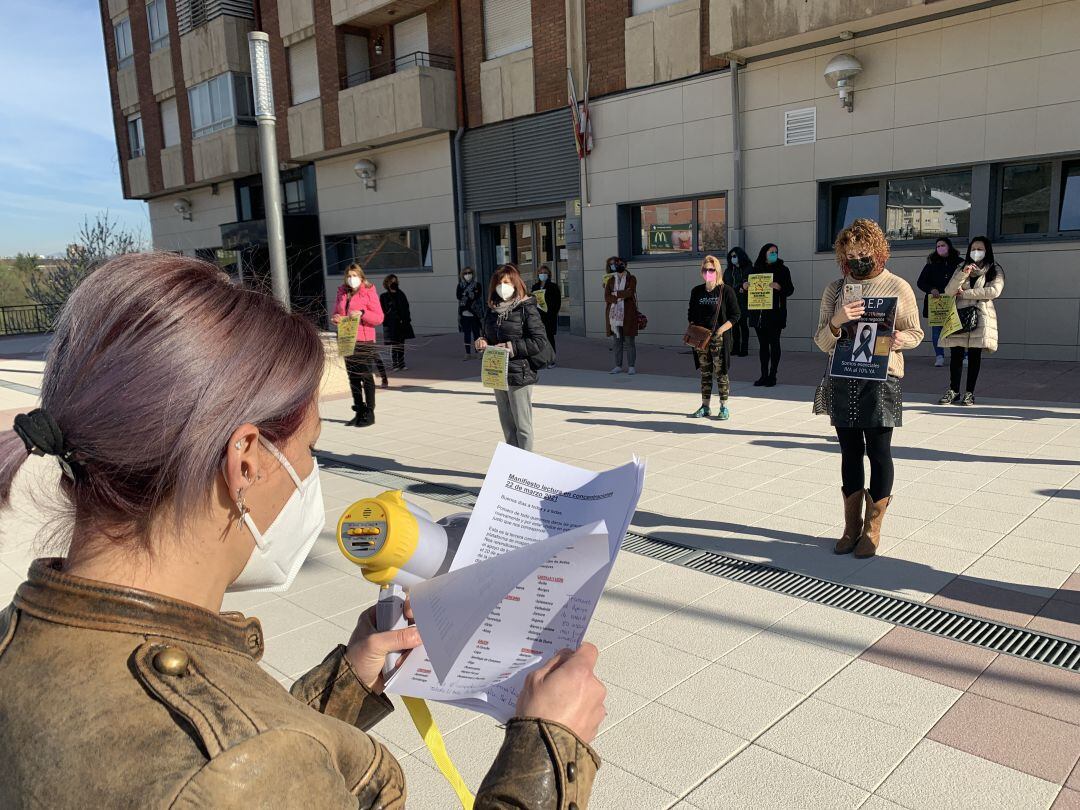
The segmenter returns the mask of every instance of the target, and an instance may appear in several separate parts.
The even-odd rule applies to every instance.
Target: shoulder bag
[[[683,343],[691,347],[700,351],[705,351],[716,329],[723,295],[723,289],[722,286],[718,288],[718,295],[711,329],[701,326],[693,324],[688,325],[683,337]]]

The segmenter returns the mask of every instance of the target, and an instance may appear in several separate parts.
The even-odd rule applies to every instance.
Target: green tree
[[[13,260],[0,262],[0,306],[13,306],[24,305],[32,303],[26,294],[26,288],[30,277],[37,267],[37,258],[33,255],[20,253]]]
[[[54,308],[62,307],[79,283],[105,261],[114,256],[139,251],[142,246],[139,236],[124,229],[105,212],[97,215],[93,222],[85,218],[74,242],[67,247],[65,258],[56,262],[54,266],[35,268],[29,277],[25,293],[35,303]]]

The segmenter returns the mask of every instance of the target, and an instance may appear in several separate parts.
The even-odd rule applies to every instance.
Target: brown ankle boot
[[[863,529],[863,518],[862,511],[864,496],[863,491],[858,491],[844,497],[845,528],[842,536],[834,546],[834,554],[846,554],[852,552],[858,542]]]
[[[881,528],[887,508],[891,500],[891,496],[882,499],[876,503],[872,501],[868,490],[865,495],[866,507],[864,524],[862,533],[854,552],[855,558],[866,558],[874,556],[879,545]]]

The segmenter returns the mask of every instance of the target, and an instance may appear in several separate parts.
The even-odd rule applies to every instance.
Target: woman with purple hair
[[[226,592],[283,591],[291,585],[323,528],[325,512],[314,448],[319,436],[318,391],[325,362],[320,336],[307,320],[259,293],[236,287],[212,264],[169,254],[134,254],[109,261],[80,284],[59,317],[45,368],[40,407],[15,418],[14,430],[0,435],[0,505],[8,505],[16,474],[30,454],[56,459],[45,495],[61,497],[69,521],[50,525],[50,540],[61,556],[37,559],[0,618],[0,807],[237,807],[404,808],[406,789],[400,764],[366,730],[391,711],[381,674],[387,653],[414,649],[422,642],[416,627],[377,633],[373,608],[361,614],[354,630],[287,691],[258,664],[265,646],[260,621],[220,609]],[[530,675],[505,734],[505,741],[476,798],[475,808],[586,806],[599,761],[589,745],[604,715],[604,688],[593,674],[597,649],[588,643],[575,652],[563,651]]]

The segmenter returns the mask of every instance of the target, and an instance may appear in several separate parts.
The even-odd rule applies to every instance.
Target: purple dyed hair
[[[324,350],[314,325],[266,295],[234,286],[213,264],[172,254],[148,253],[115,257],[86,278],[74,292],[59,317],[44,373],[40,405],[53,417],[86,473],[73,482],[62,478],[62,488],[70,502],[79,533],[146,537],[150,526],[166,511],[179,519],[203,514],[230,435],[242,424],[253,423],[274,444],[285,442],[299,429],[315,401],[324,368]],[[7,506],[14,477],[27,457],[25,446],[13,431],[0,435],[0,504]]]

